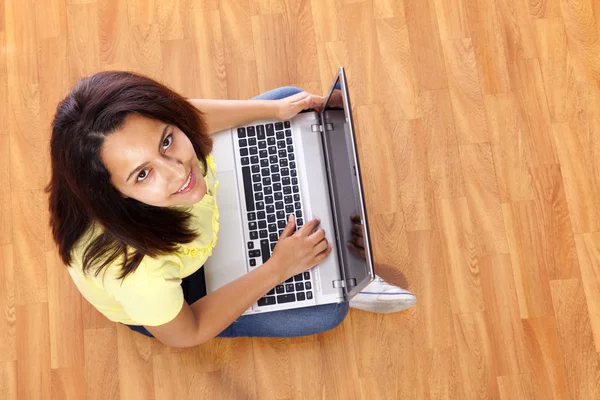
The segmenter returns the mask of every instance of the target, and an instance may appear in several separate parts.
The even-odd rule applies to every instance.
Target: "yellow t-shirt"
[[[183,306],[184,300],[181,284],[182,279],[197,271],[205,263],[216,243],[219,229],[219,213],[216,200],[216,191],[218,184],[216,177],[216,167],[211,153],[207,159],[208,171],[204,174],[207,185],[207,194],[197,203],[192,206],[193,226],[200,236],[192,242],[180,246],[180,250],[176,253],[154,258],[144,257],[136,270],[123,279],[118,279],[122,256],[95,276],[93,271],[84,276],[82,269],[82,257],[89,239],[96,236],[92,231],[83,236],[73,251],[73,260],[68,270],[74,282],[83,296],[97,309],[110,320],[130,325],[140,325],[155,326],[164,324],[175,318]]]

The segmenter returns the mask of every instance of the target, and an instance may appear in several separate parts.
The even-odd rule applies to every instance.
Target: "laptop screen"
[[[342,265],[342,279],[346,282],[344,292],[347,300],[352,297],[366,286],[374,275],[371,247],[359,163],[357,154],[351,110],[344,69],[340,68],[327,97],[321,115],[321,121],[324,127],[322,137],[327,169],[332,206],[337,235],[336,239],[338,251]],[[355,255],[347,248],[346,243],[352,240],[352,228],[354,224],[351,219],[352,214],[360,215],[365,246],[365,259]]]

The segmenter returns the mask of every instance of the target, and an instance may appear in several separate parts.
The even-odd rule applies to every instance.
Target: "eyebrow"
[[[143,168],[149,164],[149,162],[145,162],[134,169],[129,175],[126,180],[126,184],[132,176],[143,169]],[[159,153],[160,151],[161,145],[167,133],[168,129],[170,125],[168,123],[163,130],[161,138],[159,142],[158,147]]]

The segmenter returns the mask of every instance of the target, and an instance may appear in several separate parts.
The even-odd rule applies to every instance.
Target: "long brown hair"
[[[212,139],[208,133],[201,113],[183,97],[162,84],[144,76],[128,72],[109,71],[99,73],[80,80],[66,97],[59,103],[52,125],[52,133],[50,142],[52,171],[51,180],[45,191],[50,193],[49,208],[52,233],[63,262],[68,266],[72,260],[72,250],[85,232],[97,223],[103,232],[87,245],[83,257],[83,271],[87,273],[94,268],[96,275],[122,255],[123,259],[120,278],[124,278],[138,267],[144,256],[155,256],[176,251],[179,244],[188,243],[198,236],[188,224],[191,214],[181,209],[151,206],[130,198],[124,198],[111,183],[110,175],[99,154],[106,137],[121,127],[128,114],[135,113],[177,126],[190,140],[199,160],[207,171],[206,158],[212,150]]]

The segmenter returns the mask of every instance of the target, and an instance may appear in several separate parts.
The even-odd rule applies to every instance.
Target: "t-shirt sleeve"
[[[117,298],[123,309],[129,318],[141,325],[152,326],[158,326],[169,322],[175,318],[183,307],[184,301],[184,297],[180,278],[167,273],[166,276],[162,275],[154,276],[147,276],[142,279],[136,279],[129,282],[125,279],[122,286],[119,291]],[[165,265],[165,270],[169,267]]]

